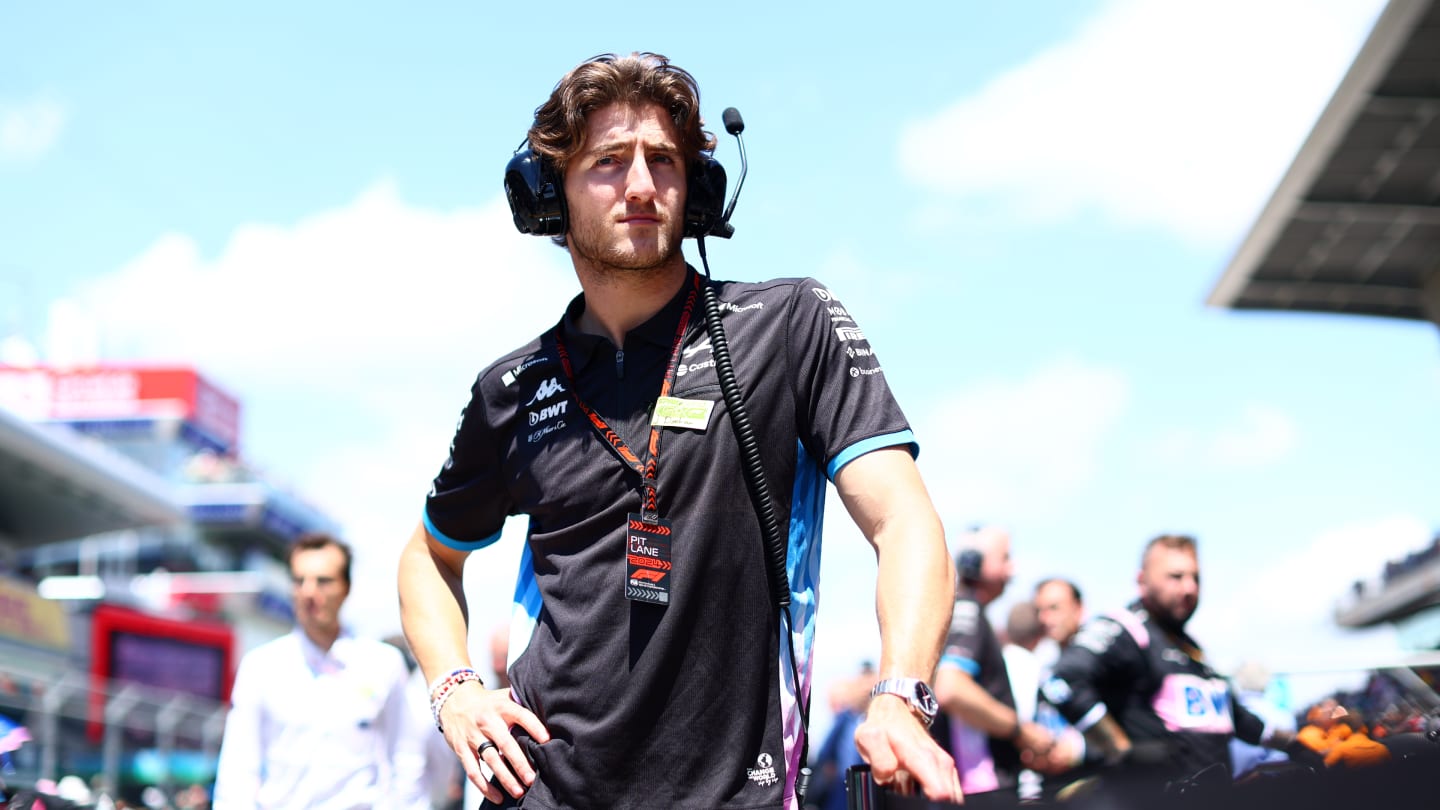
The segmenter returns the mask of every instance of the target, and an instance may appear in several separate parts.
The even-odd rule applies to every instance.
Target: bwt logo
[[[564,393],[567,390],[559,383],[557,378],[553,377],[541,383],[536,393],[525,405],[532,405],[549,399],[560,393]]]
[[[544,408],[537,412],[533,411],[529,413],[529,422],[530,426],[534,426],[551,418],[565,414],[568,403],[567,401],[562,401]]]

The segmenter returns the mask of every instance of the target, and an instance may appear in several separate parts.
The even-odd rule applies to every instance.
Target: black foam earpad
[[[727,178],[723,166],[713,158],[707,156],[693,165],[688,175],[684,233],[683,237],[698,237],[711,235],[722,221]]]
[[[505,170],[504,187],[517,229],[522,233],[544,236],[561,236],[567,231],[567,215],[561,179],[548,161],[536,154],[527,147],[520,150],[511,158]]]

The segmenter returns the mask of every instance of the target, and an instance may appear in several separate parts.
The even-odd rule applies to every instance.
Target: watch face
[[[917,681],[915,688],[915,697],[913,703],[926,715],[932,717],[938,713],[939,706],[932,690],[924,681]]]

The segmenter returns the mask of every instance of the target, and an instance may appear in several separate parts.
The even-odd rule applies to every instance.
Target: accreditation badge
[[[628,517],[626,537],[626,572],[625,595],[630,600],[662,606],[667,606],[670,600],[672,527],[669,520],[662,519],[646,520],[641,514],[631,513]]]

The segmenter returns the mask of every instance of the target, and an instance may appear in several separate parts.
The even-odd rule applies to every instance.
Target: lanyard
[[[643,463],[616,432],[580,397],[568,352],[565,347],[562,335],[563,320],[555,329],[554,335],[558,354],[573,398],[599,436],[608,444],[624,463],[640,474],[642,490],[642,516],[645,521],[658,521],[658,466],[660,429],[652,424],[649,440],[647,458]],[[693,282],[680,317],[660,393],[661,397],[668,397],[677,376],[677,370],[685,334],[693,312],[700,281],[699,275],[692,273]]]

